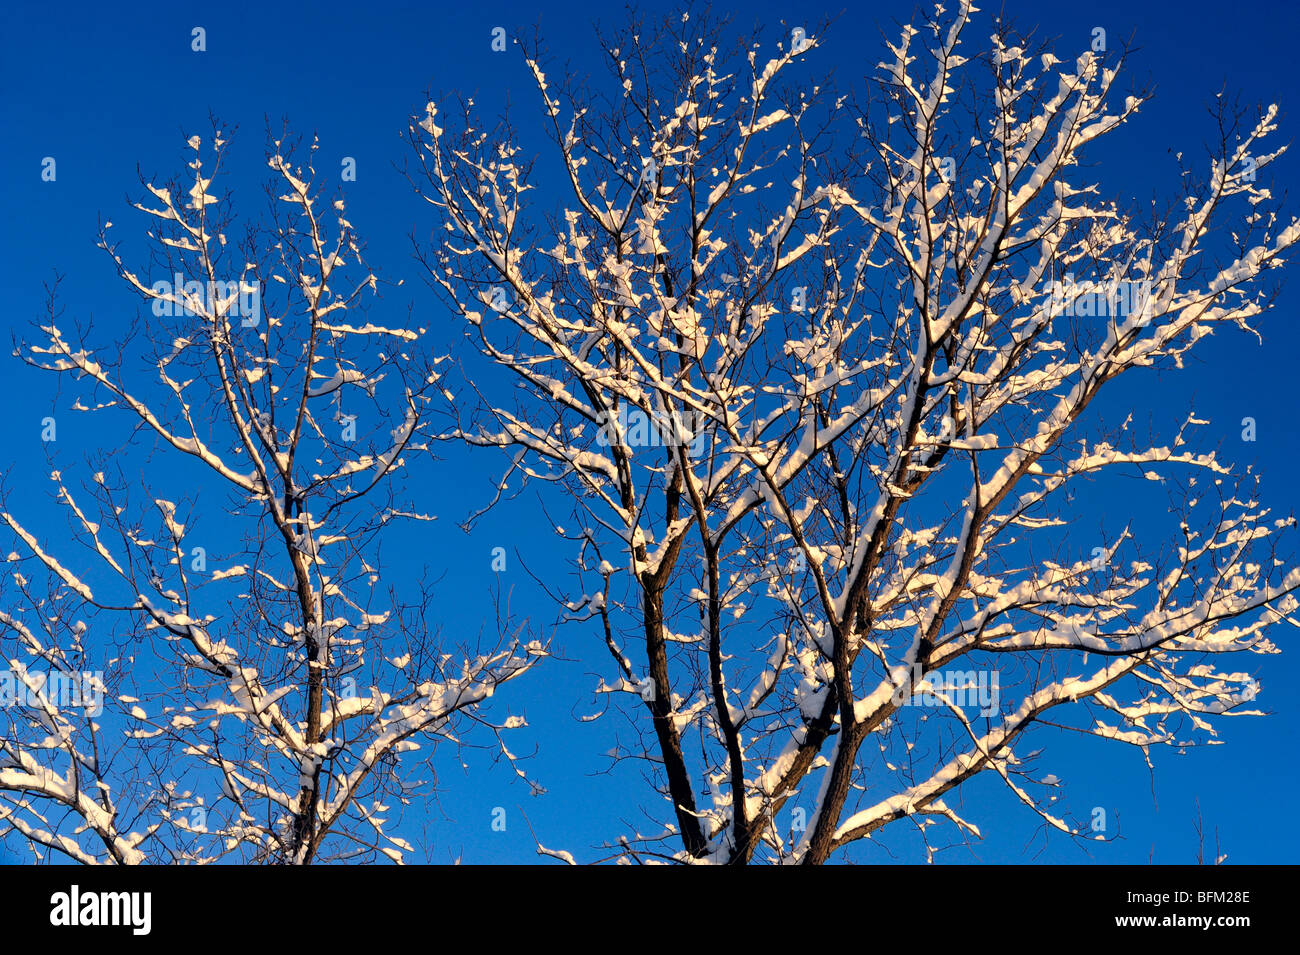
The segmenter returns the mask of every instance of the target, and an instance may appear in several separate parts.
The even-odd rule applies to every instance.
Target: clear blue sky
[[[616,22],[622,8],[602,2],[433,4],[355,3],[102,4],[82,1],[9,4],[0,49],[0,248],[6,333],[43,316],[43,282],[56,269],[66,274],[62,303],[70,316],[93,317],[105,339],[138,308],[95,245],[97,218],[115,219],[122,237],[144,228],[123,202],[138,195],[137,170],[161,180],[182,170],[184,138],[207,129],[209,111],[239,129],[233,155],[251,208],[259,208],[264,116],[320,135],[323,170],[331,157],[355,156],[358,181],[344,185],[351,217],[368,245],[368,261],[386,277],[407,283],[383,302],[401,322],[410,301],[435,341],[450,346],[460,332],[422,282],[406,236],[433,224],[392,164],[406,156],[398,137],[427,90],[470,93],[489,111],[509,96],[520,105],[535,102],[517,50],[490,52],[491,29],[501,25],[512,35],[538,22],[555,56],[580,73],[592,62],[594,21]],[[1261,675],[1269,718],[1223,722],[1220,746],[1155,755],[1155,777],[1129,747],[1052,738],[1046,762],[1069,786],[1062,798],[1081,816],[1098,804],[1119,817],[1123,840],[1083,851],[1067,839],[1034,837],[1038,822],[993,783],[974,786],[966,810],[988,834],[984,842],[940,857],[949,861],[1194,862],[1196,802],[1233,863],[1295,861],[1300,837],[1263,807],[1289,801],[1296,788],[1300,632],[1277,633],[1285,654],[1266,660]],[[1064,60],[1085,49],[1094,26],[1105,26],[1112,41],[1134,37],[1129,76],[1156,84],[1156,98],[1094,155],[1105,191],[1118,199],[1172,194],[1178,175],[1170,150],[1196,153],[1213,132],[1204,107],[1224,84],[1248,101],[1281,104],[1284,141],[1295,136],[1289,117],[1300,112],[1300,82],[1292,65],[1298,16],[1292,4],[1141,3],[1048,4],[1015,0],[1002,9],[1021,29],[1036,27]],[[475,755],[466,774],[449,748],[438,762],[443,793],[427,821],[408,830],[413,842],[427,835],[435,860],[533,861],[523,810],[545,844],[591,857],[590,846],[639,824],[646,791],[636,771],[602,774],[616,723],[579,724],[575,716],[594,711],[591,691],[609,661],[595,633],[571,628],[555,634],[566,659],[512,686],[499,706],[527,714],[531,727],[511,737],[516,753],[540,752],[529,768],[549,792],[534,798],[504,765],[492,769]],[[1284,514],[1292,510],[1300,448],[1293,377],[1269,358],[1300,350],[1294,281],[1262,324],[1264,347],[1242,333],[1219,333],[1178,376],[1149,376],[1110,398],[1106,413],[1170,423],[1190,407],[1213,422],[1201,435],[1243,466],[1254,461],[1265,476],[1265,501]],[[478,634],[489,612],[490,548],[510,549],[515,606],[549,634],[554,612],[513,560],[514,550],[538,565],[558,558],[529,497],[506,506],[467,536],[455,524],[485,502],[501,461],[489,452],[455,453],[417,473],[442,521],[403,543],[398,564],[442,574],[440,616],[452,642]],[[73,397],[8,357],[0,360],[7,402],[0,420],[0,468],[16,501],[47,491],[38,423],[52,406],[65,409]],[[914,5],[884,0],[847,9],[817,56],[846,84],[858,83],[882,56],[880,28],[893,40]],[[844,9],[841,2],[748,2],[736,25],[762,24],[779,34]],[[60,434],[60,451],[70,469],[94,440],[83,419]],[[1300,176],[1300,159],[1290,155],[1273,167],[1280,193]],[[966,35],[969,44],[987,35],[998,5],[990,2]],[[902,833],[885,840],[898,859],[917,860],[915,842]],[[1080,516],[1080,526],[1095,524],[1114,508],[1148,506],[1131,498]],[[1249,414],[1258,420],[1258,442],[1240,442],[1240,420]],[[57,182],[42,183],[39,164],[46,155],[58,159]],[[190,29],[206,28],[208,52],[190,52]],[[856,861],[890,861],[880,846],[853,851]],[[490,830],[492,807],[507,807],[507,832]]]

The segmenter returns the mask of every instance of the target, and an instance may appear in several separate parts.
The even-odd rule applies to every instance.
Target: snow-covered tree
[[[412,121],[413,181],[442,227],[422,254],[430,277],[466,327],[473,360],[505,371],[477,376],[441,439],[508,451],[503,488],[531,482],[574,506],[555,532],[572,541],[575,566],[543,581],[562,596],[562,616],[613,658],[599,688],[636,730],[613,750],[614,759],[642,760],[657,789],[649,829],[609,835],[614,856],[716,862],[819,862],[898,821],[933,840],[979,837],[981,820],[965,817],[959,787],[982,773],[1070,838],[1097,837],[1086,815],[1054,808],[1061,781],[1041,768],[1040,742],[1067,731],[1148,748],[1212,740],[1219,717],[1257,711],[1247,658],[1277,651],[1267,634],[1293,612],[1300,571],[1276,555],[1276,535],[1293,523],[1258,504],[1252,474],[1195,447],[1203,421],[1190,411],[1166,435],[1143,438],[1130,415],[1102,414],[1111,382],[1175,368],[1221,326],[1247,327],[1271,302],[1266,275],[1300,237],[1300,224],[1280,221],[1258,173],[1275,158],[1275,106],[1250,119],[1225,104],[1217,110],[1219,139],[1202,167],[1185,169],[1172,213],[1129,210],[1105,198],[1093,143],[1135,118],[1145,96],[1116,94],[1120,57],[1088,36],[1065,62],[959,4],[901,32],[861,94],[834,93],[810,78],[819,38],[811,30],[731,47],[724,30],[693,13],[636,24],[600,44],[608,82],[548,78],[538,45],[523,46],[553,150],[534,158],[514,118],[484,128],[467,102],[452,117],[435,101]],[[1074,495],[1134,478],[1166,482],[1171,512],[1150,515],[1140,537],[1121,504],[1103,538],[1080,528]]]
[[[271,140],[268,213],[236,218],[226,169],[229,141],[216,124],[209,139],[189,138],[185,181],[155,186],[133,207],[149,219],[150,271],[133,271],[105,222],[99,238],[125,284],[146,303],[126,340],[98,340],[89,326],[72,334],[61,320],[55,292],[39,335],[16,350],[28,364],[58,376],[96,425],[80,431],[60,413],[45,424],[92,446],[82,478],[54,469],[55,503],[70,527],[54,535],[34,504],[6,495],[0,517],[14,536],[0,611],[0,692],[0,834],[24,843],[38,859],[52,852],[85,863],[245,861],[283,863],[404,857],[414,849],[396,829],[429,773],[414,762],[473,722],[495,743],[520,717],[494,722],[479,704],[546,655],[543,647],[504,632],[487,651],[441,647],[427,587],[416,573],[390,577],[379,546],[430,517],[403,490],[408,464],[427,450],[427,408],[440,374],[416,350],[424,330],[369,316],[380,281],[365,265],[342,198],[326,199],[310,158],[318,146]]]

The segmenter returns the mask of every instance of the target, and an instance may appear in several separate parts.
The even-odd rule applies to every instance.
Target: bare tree
[[[555,531],[573,541],[576,577],[544,576],[570,620],[607,647],[613,664],[599,687],[637,730],[616,746],[616,759],[644,760],[662,803],[644,807],[652,827],[608,840],[616,857],[815,863],[899,820],[927,840],[979,837],[952,797],[977,774],[993,773],[1051,829],[1085,839],[1093,827],[1052,807],[1060,781],[1037,767],[1034,727],[1079,732],[1140,747],[1191,744],[1215,734],[1215,718],[1254,711],[1251,674],[1218,664],[1221,654],[1276,652],[1267,630],[1294,610],[1300,571],[1274,554],[1275,535],[1294,521],[1274,518],[1256,500],[1254,477],[1192,447],[1201,421],[1191,411],[1173,436],[1143,441],[1130,419],[1108,429],[1089,408],[1105,386],[1131,370],[1178,367],[1200,340],[1226,324],[1245,328],[1271,301],[1264,275],[1300,237],[1300,225],[1280,222],[1256,173],[1274,159],[1275,106],[1250,121],[1220,100],[1217,141],[1202,171],[1185,171],[1179,205],[1160,217],[1120,209],[1082,171],[1092,143],[1133,118],[1145,96],[1113,100],[1121,57],[1096,47],[1065,63],[999,24],[989,46],[968,53],[969,3],[903,30],[863,94],[831,93],[806,72],[820,39],[797,28],[768,55],[759,39],[728,47],[729,28],[694,14],[635,23],[600,44],[608,81],[548,80],[538,43],[523,45],[554,152],[535,160],[511,117],[483,128],[470,101],[452,118],[434,101],[412,123],[413,181],[441,227],[420,252],[434,286],[462,319],[475,349],[464,357],[481,402],[459,405],[441,439],[508,451],[506,482],[549,482],[575,511]],[[1076,485],[1112,475],[1163,481],[1170,492],[1169,538],[1144,549],[1124,518],[1103,540],[1071,538]]]
[[[413,848],[396,830],[403,809],[427,781],[412,760],[476,722],[492,735],[523,723],[516,715],[494,725],[479,704],[546,655],[542,645],[504,633],[488,651],[444,652],[430,616],[430,590],[415,574],[394,575],[380,548],[402,524],[433,519],[405,498],[402,479],[410,460],[428,450],[426,412],[440,374],[416,352],[423,329],[368,317],[380,281],[365,265],[342,199],[324,200],[308,147],[271,138],[267,216],[237,221],[223,165],[230,145],[216,123],[209,140],[189,139],[189,173],[133,206],[150,219],[151,277],[131,271],[104,223],[99,239],[126,284],[148,304],[125,341],[94,345],[93,331],[61,329],[55,291],[38,341],[17,348],[27,363],[57,375],[77,391],[75,409],[103,419],[86,478],[77,484],[55,469],[56,502],[70,523],[69,539],[51,543],[6,500],[0,516],[15,535],[0,629],[7,706],[0,710],[0,832],[19,836],[38,858],[54,851],[83,863],[247,861],[288,863],[404,857]]]

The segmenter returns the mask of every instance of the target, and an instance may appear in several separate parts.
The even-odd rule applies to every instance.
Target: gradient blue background
[[[618,23],[619,5],[573,0],[560,4],[227,3],[24,3],[6,6],[0,40],[0,256],[6,334],[43,317],[43,282],[59,269],[68,319],[93,315],[103,340],[138,307],[95,244],[97,218],[111,218],[136,250],[144,223],[123,202],[139,195],[137,170],[160,181],[182,171],[187,136],[208,133],[208,112],[239,128],[231,155],[251,212],[260,212],[264,116],[321,138],[319,170],[337,175],[338,157],[356,157],[358,180],[342,187],[373,267],[404,286],[388,293],[374,314],[405,322],[407,303],[444,349],[460,337],[459,329],[426,288],[410,255],[409,232],[427,235],[433,222],[393,166],[407,155],[398,137],[427,90],[473,94],[488,115],[506,100],[531,109],[536,96],[516,48],[498,55],[489,49],[491,28],[503,25],[511,35],[539,24],[555,58],[582,73],[593,60],[593,22]],[[1300,838],[1287,821],[1296,790],[1300,633],[1277,631],[1284,655],[1267,659],[1260,672],[1268,718],[1224,721],[1220,746],[1154,754],[1154,777],[1131,747],[1069,738],[1053,738],[1042,766],[1069,784],[1061,798],[1078,816],[1106,806],[1123,838],[1084,848],[1060,836],[1043,840],[1038,821],[991,780],[968,787],[965,812],[985,829],[984,841],[937,857],[945,862],[1194,862],[1196,805],[1232,862],[1294,862]],[[593,859],[592,845],[641,825],[646,791],[637,771],[603,772],[617,722],[582,724],[574,717],[597,710],[591,691],[609,662],[594,630],[567,628],[553,634],[564,658],[503,691],[495,712],[525,712],[531,726],[510,736],[515,753],[539,752],[528,769],[549,791],[534,798],[504,765],[491,770],[485,753],[465,752],[466,772],[448,748],[437,760],[441,793],[426,819],[411,818],[403,832],[438,861],[535,861],[526,815],[542,842]],[[1204,108],[1221,87],[1282,108],[1282,141],[1295,135],[1288,118],[1300,105],[1300,82],[1292,65],[1300,16],[1290,4],[1132,3],[1045,4],[1016,1],[1001,9],[1021,29],[1035,28],[1067,60],[1086,48],[1093,26],[1105,26],[1113,44],[1132,36],[1131,80],[1154,82],[1157,94],[1136,119],[1091,153],[1105,193],[1120,199],[1173,194],[1178,174],[1170,150],[1196,154],[1214,132]],[[1242,466],[1254,462],[1266,477],[1264,500],[1282,514],[1292,511],[1300,442],[1293,363],[1300,346],[1295,316],[1300,296],[1293,281],[1260,324],[1266,344],[1239,332],[1222,332],[1198,348],[1185,373],[1127,381],[1103,410],[1116,422],[1129,410],[1166,428],[1191,408],[1213,423],[1199,437]],[[509,503],[466,536],[455,524],[486,501],[502,460],[491,452],[454,453],[414,474],[442,520],[403,544],[399,564],[443,575],[438,616],[450,641],[471,640],[484,629],[494,583],[515,588],[511,606],[549,636],[555,609],[537,594],[515,555],[539,567],[559,556],[530,496]],[[11,498],[48,515],[40,417],[70,404],[74,394],[0,356],[5,399],[0,422],[0,466]],[[816,56],[844,84],[857,84],[884,55],[880,30],[893,41],[916,7],[886,0],[845,10]],[[843,9],[840,2],[757,0],[736,17],[736,27],[763,25],[770,41]],[[915,839],[901,832],[850,854],[857,861],[921,860]],[[94,439],[86,417],[62,416],[59,451],[69,472]],[[1161,503],[1135,495],[1097,503],[1079,526]],[[990,2],[965,35],[968,45],[983,42],[1000,7]],[[1272,168],[1280,195],[1300,174],[1300,159],[1288,155]],[[500,544],[511,552],[511,571],[499,578],[489,570],[489,551]],[[1240,420],[1249,414],[1258,421],[1258,442],[1241,443]],[[41,182],[40,162],[47,155],[58,159],[57,183]],[[190,29],[206,27],[208,52],[190,52]],[[506,833],[489,828],[494,806],[508,809]],[[36,524],[36,529],[57,537],[62,524]]]

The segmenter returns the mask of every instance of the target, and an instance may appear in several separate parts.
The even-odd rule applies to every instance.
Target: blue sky
[[[70,316],[92,317],[105,338],[138,308],[94,243],[98,218],[115,219],[122,235],[139,235],[142,225],[123,203],[139,193],[137,174],[163,179],[182,170],[184,139],[208,128],[208,114],[239,127],[232,158],[252,204],[263,167],[264,116],[321,138],[321,169],[354,156],[358,178],[342,187],[371,264],[387,278],[406,280],[380,304],[403,321],[409,303],[443,348],[459,339],[459,328],[424,285],[407,236],[433,224],[393,165],[407,156],[399,136],[427,90],[473,94],[487,112],[509,99],[530,106],[535,94],[517,51],[491,52],[491,30],[500,25],[512,35],[538,24],[554,56],[582,73],[592,61],[594,21],[617,22],[621,7],[571,0],[562,4],[147,3],[119,6],[88,2],[10,5],[1,47],[0,258],[8,298],[2,319],[7,333],[43,316],[43,283],[56,269],[65,274],[62,303]],[[1084,850],[1064,838],[1042,839],[1036,820],[991,783],[975,784],[966,804],[988,838],[939,857],[950,862],[1194,862],[1196,805],[1233,863],[1295,861],[1300,835],[1267,819],[1261,805],[1294,792],[1300,780],[1295,757],[1300,715],[1292,688],[1300,676],[1300,632],[1277,633],[1285,654],[1266,660],[1260,673],[1270,718],[1224,722],[1220,745],[1177,754],[1156,752],[1154,777],[1135,750],[1085,739],[1052,738],[1046,760],[1069,786],[1062,797],[1080,816],[1100,805],[1118,817],[1122,840]],[[1178,176],[1172,152],[1197,153],[1213,133],[1205,107],[1224,85],[1248,103],[1280,103],[1283,141],[1294,136],[1288,119],[1300,106],[1300,81],[1291,69],[1298,16],[1293,5],[1242,6],[1239,13],[1208,2],[1047,4],[1016,1],[1002,9],[1023,30],[1034,26],[1063,59],[1086,49],[1093,27],[1104,26],[1112,42],[1134,37],[1129,76],[1156,85],[1155,99],[1093,154],[1104,191],[1119,200],[1171,194]],[[462,772],[450,748],[436,761],[443,790],[426,820],[411,820],[409,839],[427,835],[435,861],[533,861],[527,816],[542,842],[591,858],[589,847],[641,823],[646,790],[637,771],[603,772],[616,723],[579,723],[575,717],[596,710],[591,692],[608,659],[595,633],[571,628],[554,632],[564,658],[512,687],[498,707],[526,713],[531,726],[511,737],[515,753],[539,752],[528,768],[549,792],[533,797],[508,769],[469,752]],[[1295,314],[1300,294],[1292,282],[1260,325],[1266,344],[1239,332],[1218,334],[1181,372],[1125,382],[1102,411],[1168,425],[1191,408],[1212,422],[1201,438],[1241,465],[1254,463],[1265,476],[1264,500],[1284,514],[1292,510],[1300,446],[1292,372],[1275,360],[1300,350]],[[558,556],[530,496],[508,503],[466,535],[456,524],[485,501],[502,461],[489,452],[449,454],[416,474],[442,520],[399,543],[397,564],[441,576],[439,618],[453,643],[482,631],[494,583],[514,589],[513,606],[548,636],[555,611],[537,592],[513,555],[539,567]],[[7,356],[0,363],[7,398],[0,422],[0,465],[7,493],[48,515],[37,496],[48,490],[38,421],[73,398]],[[882,56],[881,28],[892,40],[914,5],[885,0],[844,10],[818,56],[843,84],[857,84]],[[842,3],[758,1],[736,17],[737,27],[760,24],[777,36],[842,10]],[[1136,494],[1098,501],[1078,519],[1081,529],[1124,512],[1164,506]],[[858,861],[917,860],[915,840],[901,833],[852,853]],[[87,422],[71,420],[58,449],[70,467],[96,440]],[[1281,193],[1300,171],[1297,156],[1286,156],[1272,169]],[[987,35],[997,7],[989,3],[967,35],[967,43]],[[511,571],[492,574],[488,554],[497,545],[511,552]],[[189,49],[193,26],[207,29],[207,53]],[[1258,441],[1240,441],[1240,420],[1257,419]],[[57,181],[41,182],[41,160],[56,157]],[[507,831],[492,831],[491,811],[506,806]],[[57,536],[60,524],[36,527]]]

